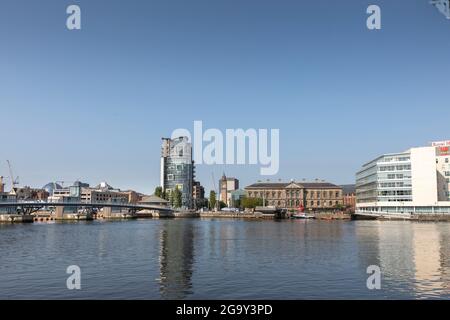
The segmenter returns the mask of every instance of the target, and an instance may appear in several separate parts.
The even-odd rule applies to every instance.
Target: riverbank
[[[209,211],[203,212],[197,211],[155,211],[143,210],[135,213],[125,212],[111,212],[107,214],[97,213],[65,213],[58,217],[55,213],[44,211],[39,211],[30,215],[10,214],[0,214],[0,223],[23,223],[42,222],[65,221],[107,220],[119,220],[150,219],[190,218],[221,218],[244,219],[288,219],[293,216],[289,213],[284,216],[276,216],[275,214],[258,212],[239,212],[217,211]],[[341,212],[316,212],[307,214],[318,220],[386,220],[397,221],[402,220],[424,222],[450,222],[450,215],[431,215],[427,214],[415,215],[369,215],[353,214]]]
[[[33,217],[32,215],[28,215],[10,214],[0,214],[0,222],[7,223],[29,223],[33,222]]]
[[[450,222],[450,214],[386,214],[364,213],[356,213],[352,215],[352,219],[359,220],[372,220],[395,221],[404,221],[404,220],[408,221],[441,222]]]

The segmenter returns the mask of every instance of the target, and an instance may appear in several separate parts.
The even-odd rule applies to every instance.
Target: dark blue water
[[[0,224],[0,299],[86,299],[244,299],[384,299],[450,298],[450,223],[383,222],[375,221],[304,221],[298,220],[258,221],[212,219],[189,219],[153,220],[118,221],[101,221],[69,223]],[[66,284],[68,265],[78,265],[81,270],[81,290],[68,290]],[[378,265],[381,270],[381,290],[368,290],[366,283],[368,276],[366,270],[369,265]]]

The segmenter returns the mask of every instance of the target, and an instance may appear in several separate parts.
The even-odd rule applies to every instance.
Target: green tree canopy
[[[258,206],[262,206],[263,204],[263,199],[259,198],[257,198],[243,197],[241,201],[241,206],[244,208],[254,208]]]
[[[168,200],[171,206],[174,207],[174,192],[169,190],[168,190],[167,194],[168,193],[167,197],[168,195]]]
[[[176,208],[180,208],[182,205],[182,194],[180,190],[176,187],[173,193],[174,202],[173,206]]]
[[[162,197],[163,191],[161,186],[159,186],[155,188],[154,195],[158,197]]]
[[[216,202],[216,195],[215,191],[211,190],[210,192],[209,201],[209,205],[210,209],[216,208],[217,203]]]

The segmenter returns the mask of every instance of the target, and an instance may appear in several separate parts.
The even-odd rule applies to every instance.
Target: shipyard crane
[[[14,178],[13,169],[12,171],[12,166],[9,160],[7,160],[7,162],[9,169],[10,177],[11,179],[12,189],[16,188],[14,187],[19,184],[19,177]]]

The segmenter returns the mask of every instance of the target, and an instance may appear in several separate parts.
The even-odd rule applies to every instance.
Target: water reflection
[[[215,219],[175,219],[171,220],[142,220],[122,222],[67,223],[0,226],[0,272],[0,298],[47,298],[166,299],[394,299],[450,298],[450,223],[417,223],[405,221],[318,221],[284,220],[280,222]],[[69,264],[81,265],[84,273],[83,289],[77,292],[66,290],[66,270]],[[382,290],[368,290],[366,286],[367,277],[366,268],[370,265],[379,265],[382,272]]]
[[[417,298],[438,298],[450,295],[450,263],[449,224],[383,221],[367,223],[362,223],[365,227],[357,228],[358,245],[360,249],[359,253],[363,266],[374,264],[380,266],[382,273],[382,285],[391,298],[401,297],[406,295]]]
[[[188,221],[171,221],[167,220],[162,224],[160,232],[160,253],[159,257],[160,273],[160,290],[161,298],[166,299],[182,299],[192,292],[192,280],[194,257],[194,225]]]
[[[435,227],[439,231],[440,253],[440,266],[439,270],[442,276],[443,287],[443,291],[446,295],[450,295],[450,231],[450,224],[440,224]]]

